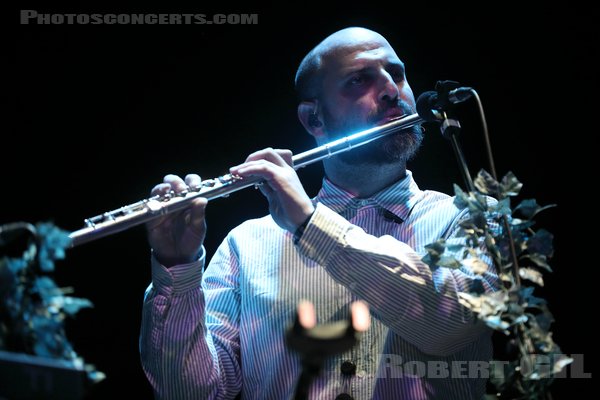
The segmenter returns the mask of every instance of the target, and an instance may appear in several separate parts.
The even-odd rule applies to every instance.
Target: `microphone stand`
[[[460,170],[466,185],[468,191],[474,192],[475,188],[464,155],[457,139],[461,127],[460,123],[453,113],[454,105],[463,101],[470,97],[469,88],[459,88],[459,83],[454,81],[438,81],[435,87],[435,91],[424,92],[418,99],[416,105],[418,113],[425,121],[438,123],[443,137],[450,141],[459,165]]]
[[[466,160],[457,138],[461,128],[459,121],[450,115],[452,114],[447,110],[442,110],[439,112],[442,121],[440,125],[440,129],[443,137],[450,141],[452,147],[458,163],[460,171],[465,182],[467,190],[470,192],[475,192],[475,187],[472,178],[470,174]]]

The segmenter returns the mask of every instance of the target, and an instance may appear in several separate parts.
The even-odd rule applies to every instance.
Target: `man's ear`
[[[324,137],[323,126],[322,118],[320,114],[318,104],[318,100],[314,100],[312,101],[302,101],[298,106],[298,117],[300,121],[306,130],[316,139]]]

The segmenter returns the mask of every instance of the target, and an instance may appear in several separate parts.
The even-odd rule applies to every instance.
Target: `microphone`
[[[470,87],[459,87],[457,88],[449,91],[448,94],[448,99],[451,103],[455,104],[463,102],[467,100],[473,96],[472,90],[474,90]]]
[[[427,122],[438,122],[446,117],[440,116],[440,112],[447,111],[454,105],[465,101],[473,96],[472,88],[468,87],[459,87],[459,83],[454,81],[438,81],[435,87],[436,91],[428,91],[421,94],[418,98],[416,104],[417,114]]]

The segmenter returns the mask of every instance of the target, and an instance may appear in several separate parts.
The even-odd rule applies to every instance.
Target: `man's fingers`
[[[284,160],[286,164],[293,168],[293,158],[292,160],[293,155],[292,151],[287,149],[275,149],[275,152]]]
[[[190,206],[183,211],[178,211],[149,222],[147,226],[150,230],[156,228],[167,221],[176,219],[182,216],[186,224],[190,226],[200,236],[203,231],[204,224],[205,208],[208,200],[204,198],[197,198],[191,201]],[[189,188],[199,187],[201,183],[200,177],[195,174],[189,174],[185,177],[185,181],[176,175],[169,174],[164,177],[164,182],[155,186],[151,192],[151,196],[163,196],[172,190],[176,192],[181,192]]]
[[[261,160],[265,160],[275,164],[281,167],[290,166],[292,165],[292,155],[291,151],[282,149],[277,149],[267,148],[253,153],[248,156],[245,162],[246,163],[253,161]]]
[[[204,221],[205,213],[205,209],[208,201],[204,198],[197,198],[192,200],[190,216],[190,221],[193,227],[199,228],[203,225]]]
[[[257,159],[259,160],[250,161],[230,169],[230,172],[235,175],[239,175],[243,177],[253,175],[258,176],[268,181],[273,180],[277,174],[277,170],[281,167],[273,163],[263,159]]]
[[[199,175],[195,174],[187,174],[185,178],[185,184],[192,189],[195,189],[201,186],[201,178]]]
[[[182,179],[178,176],[173,174],[169,174],[164,177],[163,182],[171,185],[172,191],[173,189],[176,193],[181,192],[187,189],[187,186],[183,179]]]
[[[268,182],[262,182],[258,187],[262,194],[266,196],[269,200],[272,193],[273,195],[274,190],[269,184]]]
[[[167,183],[160,183],[162,184],[158,184],[152,189],[151,194],[151,196],[162,195],[166,194],[170,189],[171,191],[171,185]]]

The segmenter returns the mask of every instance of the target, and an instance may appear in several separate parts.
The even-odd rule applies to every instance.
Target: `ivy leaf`
[[[485,170],[481,169],[478,173],[473,183],[477,190],[482,193],[488,195],[495,197],[500,193],[500,184]]]
[[[537,266],[542,268],[548,271],[548,272],[552,272],[552,270],[550,266],[547,261],[547,257],[541,254],[540,254],[534,253],[536,254],[527,254],[522,256],[521,258],[524,259],[528,259],[535,263]]]
[[[88,378],[92,383],[96,384],[105,379],[106,375],[102,372],[95,369],[95,366],[90,364],[86,364],[85,368],[87,373]]]
[[[440,239],[435,242],[425,245],[425,248],[429,253],[434,254],[438,256],[442,254],[445,251],[446,247],[446,243],[445,239]]]
[[[476,212],[487,212],[487,200],[486,196],[481,194],[477,192],[471,192],[467,193],[463,191],[460,187],[455,184],[454,186],[455,196],[453,203],[457,208],[461,210],[467,208],[472,214]]]
[[[71,240],[67,231],[62,230],[50,223],[40,223],[36,225],[37,234],[39,238],[38,260],[40,268],[43,271],[49,272],[54,270],[54,260],[65,259],[65,248],[70,247]]]
[[[509,196],[514,196],[518,195],[523,185],[516,177],[512,172],[508,172],[502,179],[500,183],[500,188],[501,198]]]
[[[527,199],[520,202],[514,210],[515,212],[519,211],[524,217],[528,219],[532,218],[540,207],[536,201],[535,199]]]
[[[486,232],[484,239],[484,243],[490,256],[492,257],[493,261],[496,265],[502,263],[502,261],[500,251],[497,245],[494,237],[488,232],[487,234]]]
[[[421,260],[428,265],[432,269],[438,268],[438,262],[440,261],[442,253],[444,253],[445,249],[445,241],[446,240],[442,239],[437,240],[437,241],[424,246],[427,253]]]
[[[506,305],[508,301],[508,294],[504,291],[500,291],[491,293],[478,295],[474,295],[469,293],[459,292],[458,297],[460,304],[468,308],[472,311],[479,314],[482,317],[486,317],[492,315],[498,315],[502,312],[507,310]]]
[[[7,268],[13,275],[17,275],[27,268],[28,263],[24,260],[19,258],[9,258],[7,257],[3,259],[3,260]]]
[[[19,266],[13,266],[11,269],[10,263],[11,259],[6,258],[0,258],[0,299],[4,299],[9,296],[9,294],[13,286],[17,284],[17,279],[12,269],[19,270],[22,268]],[[0,315],[2,308],[0,305]],[[0,333],[0,339],[2,336]]]
[[[35,279],[33,287],[33,292],[39,294],[41,298],[45,301],[49,301],[52,297],[61,294],[60,290],[52,279],[46,276],[40,276]]]
[[[535,224],[535,222],[531,220],[524,220],[516,218],[514,218],[510,220],[510,224],[513,232],[518,234],[518,231],[522,231],[531,227]]]
[[[505,334],[509,334],[508,328],[511,327],[509,323],[501,319],[501,317],[496,315],[494,315],[483,318],[484,321],[490,328],[504,332]]]
[[[461,267],[461,262],[460,262],[455,258],[451,256],[443,255],[442,255],[437,263],[437,266],[442,267],[454,269],[457,269]]]
[[[52,306],[58,310],[62,311],[71,316],[77,313],[80,309],[85,308],[90,308],[94,306],[89,300],[81,298],[62,296],[57,296],[52,299]]]
[[[470,286],[470,293],[475,293],[473,294],[481,295],[485,293],[485,288],[483,284],[481,279],[473,279]]]
[[[503,273],[499,275],[499,276],[502,281],[503,282],[507,283],[511,283],[512,284],[514,280],[512,275],[507,273]]]
[[[543,312],[535,316],[537,323],[540,327],[542,330],[547,331],[549,330],[551,325],[554,321],[554,319],[552,315],[548,312]]]
[[[537,284],[542,287],[544,286],[543,278],[541,273],[538,271],[534,269],[525,267],[523,267],[519,269],[519,274],[522,279],[525,279],[533,282]]]
[[[544,229],[539,229],[527,242],[527,248],[530,253],[537,253],[549,257],[553,254],[553,241],[554,237],[552,233]]]
[[[514,212],[519,211],[525,218],[530,219],[540,212],[549,208],[556,207],[556,204],[552,204],[544,206],[543,207],[538,204],[535,199],[526,199],[521,202],[516,208],[515,206]]]
[[[455,244],[446,244],[446,250],[454,253],[459,251],[463,249],[464,248],[464,244],[461,244],[457,243]]]
[[[496,247],[498,250],[502,260],[509,260],[511,256],[510,251],[511,253],[510,246],[510,242],[508,238],[502,237],[497,239]],[[517,251],[517,254],[519,254],[519,251]]]
[[[470,218],[463,219],[458,223],[462,230],[465,235],[484,235],[485,231],[488,226],[487,221],[483,213],[477,210],[472,212]],[[476,242],[477,237],[473,238]]]
[[[36,355],[54,358],[66,358],[65,355],[71,353],[72,349],[65,337],[61,319],[55,318],[49,318],[44,315],[34,315],[31,320],[31,324],[36,340],[33,351]]]
[[[462,305],[467,307],[478,314],[478,318],[486,323],[487,325],[496,330],[502,331],[504,334],[508,335],[511,333],[507,330],[511,323],[502,317],[508,312],[507,305],[509,303],[508,291],[497,291],[499,292],[488,293],[477,296],[463,293],[459,293],[459,301]]]
[[[506,197],[493,204],[489,207],[491,212],[495,212],[502,215],[510,215],[511,213],[510,202],[510,198]]]
[[[484,231],[487,227],[487,220],[484,215],[483,212],[476,212],[471,214],[471,219],[476,227],[483,233]]]
[[[555,362],[553,366],[553,373],[556,374],[560,373],[565,366],[566,368],[566,365],[571,364],[575,360],[563,354],[559,354],[558,358]]]
[[[437,262],[439,261],[439,258],[436,258],[429,253],[422,257],[421,261],[429,266],[431,270],[434,270],[438,268]]]
[[[468,194],[461,189],[458,185],[455,184],[453,185],[455,196],[453,203],[456,207],[460,210],[467,208],[469,203],[469,198]]]
[[[469,258],[462,260],[462,264],[469,268],[476,274],[480,275],[485,273],[488,269],[488,265],[483,261],[479,258],[475,257],[473,258]]]
[[[523,301],[528,301],[529,298],[533,296],[534,287],[521,287],[518,293],[519,298],[525,300]]]
[[[487,212],[487,211],[488,206],[487,197],[478,193],[474,193],[472,197],[474,197],[473,198],[469,205],[469,209],[472,214],[478,212]]]
[[[547,305],[547,301],[544,299],[540,297],[534,296],[530,294],[527,298],[525,302],[526,302],[527,307],[543,308]]]
[[[524,311],[524,307],[522,307],[518,302],[517,304],[516,300],[513,302],[511,302],[507,304],[507,311],[506,316],[510,318],[513,322],[517,320],[523,315]]]

